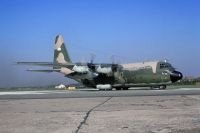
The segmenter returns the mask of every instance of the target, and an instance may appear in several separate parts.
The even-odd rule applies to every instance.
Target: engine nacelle
[[[97,89],[102,90],[111,90],[112,88],[113,87],[109,84],[100,84],[96,86]]]
[[[96,72],[105,74],[109,74],[112,73],[112,68],[110,67],[104,67],[98,66],[96,70]]]
[[[75,65],[72,70],[79,73],[86,73],[90,70],[89,69],[87,66],[79,66]]]

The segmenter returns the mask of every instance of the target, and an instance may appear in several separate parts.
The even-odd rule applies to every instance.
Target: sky
[[[35,86],[55,84],[63,82],[72,82],[72,80],[66,78],[61,74],[53,73],[49,74],[37,73],[32,73],[24,71],[31,66],[18,66],[13,62],[20,61],[52,61],[55,37],[58,33],[63,36],[73,62],[90,61],[90,54],[93,53],[96,55],[95,62],[112,62],[111,57],[114,57],[115,63],[128,63],[141,61],[158,60],[162,60],[167,59],[169,62],[186,76],[200,76],[200,51],[200,1],[196,0],[83,0],[8,0],[1,0],[0,5],[0,58],[1,62],[0,69],[0,87],[15,86]]]

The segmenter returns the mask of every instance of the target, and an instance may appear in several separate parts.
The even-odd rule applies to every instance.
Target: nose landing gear
[[[152,86],[149,88],[154,89],[165,90],[166,89],[166,85],[161,85],[159,86]]]
[[[166,89],[166,85],[162,85],[160,86],[159,87],[160,90],[165,90]]]

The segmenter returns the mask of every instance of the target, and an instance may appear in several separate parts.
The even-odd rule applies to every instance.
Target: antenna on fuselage
[[[167,63],[169,61],[166,59],[164,59],[164,62]]]

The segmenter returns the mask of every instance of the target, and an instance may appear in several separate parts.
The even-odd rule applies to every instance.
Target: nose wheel
[[[159,87],[160,90],[165,90],[166,89],[166,85],[162,85],[160,86]]]
[[[161,85],[159,86],[152,86],[149,88],[154,89],[165,90],[166,89],[166,85]]]

